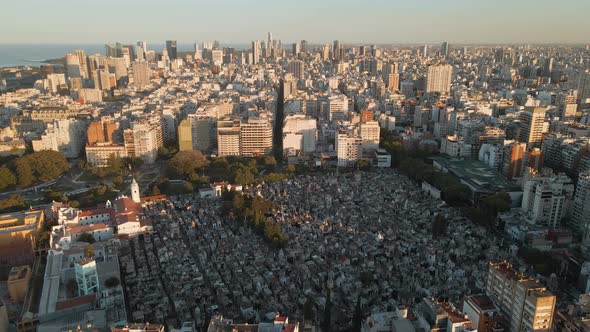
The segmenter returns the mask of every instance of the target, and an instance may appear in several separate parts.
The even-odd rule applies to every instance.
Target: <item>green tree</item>
[[[3,199],[0,200],[0,212],[10,212],[22,210],[26,208],[25,202],[23,197],[19,195],[11,195],[10,197]]]
[[[277,166],[277,162],[274,156],[273,156],[268,155],[263,157],[263,165],[268,168],[273,169]]]
[[[371,165],[372,166],[370,161],[362,159],[357,162],[357,166],[360,170],[364,171],[368,171],[371,169]]]
[[[287,165],[285,169],[286,172],[289,173],[294,173],[296,172],[296,168],[295,165]]]
[[[80,205],[80,203],[76,200],[74,200],[69,203],[70,207],[74,208],[78,208]]]
[[[158,186],[156,185],[155,184],[152,188],[151,195],[160,195],[161,193],[161,192]]]
[[[253,184],[256,178],[254,174],[247,168],[242,167],[238,169],[237,168],[235,175],[234,182],[243,185]]]
[[[31,185],[35,180],[31,167],[26,160],[22,159],[17,159],[15,162],[15,166],[18,182],[19,187],[27,187]]]
[[[107,161],[107,165],[108,169],[111,174],[120,174],[122,171],[124,166],[124,161],[120,158],[115,155],[116,154],[111,154],[108,159]]]
[[[0,166],[0,191],[2,191],[6,189],[16,185],[17,183],[17,179],[13,172],[7,167],[6,166],[2,166],[1,168]]]
[[[168,161],[167,166],[169,172],[172,177],[179,178],[188,178],[192,174],[208,165],[208,162],[204,155],[199,151],[180,151],[173,157]]]
[[[228,160],[222,156],[218,158],[214,158],[207,169],[207,173],[213,181],[233,181],[233,178],[231,178],[230,170],[230,166]]]
[[[95,242],[94,236],[88,233],[81,233],[83,234],[79,235],[77,241],[80,242],[85,242],[91,244]],[[85,247],[88,248],[89,246]],[[92,248],[91,245],[90,248]]]
[[[111,288],[118,286],[120,283],[119,279],[118,278],[113,276],[105,280],[105,285],[106,287]]]
[[[69,165],[63,154],[57,151],[45,150],[44,151],[36,152],[32,154],[24,156],[20,158],[25,160],[29,164],[35,178],[39,181],[48,181],[56,178],[69,170]]]
[[[124,180],[122,176],[118,175],[113,180],[113,184],[119,189],[121,189],[124,183]]]
[[[84,252],[84,257],[89,258],[94,258],[95,254],[94,249],[91,244],[89,244],[85,247]]]

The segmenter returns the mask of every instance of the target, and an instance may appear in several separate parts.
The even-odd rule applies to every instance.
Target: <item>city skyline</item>
[[[140,7],[136,1],[118,2],[108,0],[80,5],[69,1],[53,4],[35,0],[26,3],[16,2],[3,5],[4,9],[0,17],[0,29],[13,32],[0,38],[0,44],[23,43],[102,43],[138,40],[159,41],[175,39],[182,43],[194,40],[220,40],[227,44],[244,43],[261,38],[270,30],[277,38],[286,41],[306,40],[321,43],[337,39],[351,44],[362,43],[388,44],[435,43],[446,41],[456,44],[544,43],[588,43],[584,32],[590,30],[590,22],[582,17],[590,8],[590,4],[572,0],[561,1],[558,6],[547,0],[510,2],[503,0],[492,3],[474,3],[464,0],[452,0],[442,3],[429,1],[418,4],[398,1],[371,1],[360,6],[352,1],[324,1],[319,3],[306,0],[291,4],[276,4],[267,0],[255,3],[233,0],[220,4],[192,2],[177,0],[167,3],[165,8],[154,1],[144,1]],[[557,24],[548,24],[559,17],[568,17]],[[52,18],[48,25],[44,18]],[[21,25],[25,19],[28,25]],[[106,19],[109,25],[102,24]]]

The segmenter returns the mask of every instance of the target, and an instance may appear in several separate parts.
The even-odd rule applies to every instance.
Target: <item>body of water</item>
[[[105,54],[105,44],[0,44],[0,67],[6,67],[23,65],[38,66],[45,60],[52,59],[61,58],[77,49],[81,49],[85,51],[87,55],[94,54]],[[148,44],[148,49],[160,53],[165,47],[165,43],[157,44],[159,43]],[[191,52],[194,48],[192,44],[178,44],[178,52]],[[243,49],[249,47],[248,44],[236,44],[232,45],[221,45],[228,47],[233,47],[237,50]]]

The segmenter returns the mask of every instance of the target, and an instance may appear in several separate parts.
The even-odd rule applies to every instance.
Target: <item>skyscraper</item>
[[[279,88],[277,100],[277,104],[274,122],[273,137],[272,144],[273,142],[273,154],[277,162],[281,162],[283,158],[283,136],[284,114],[284,101],[285,97],[284,80],[280,79]]]
[[[545,117],[545,109],[541,108],[530,107],[526,107],[525,111],[521,112],[519,119],[520,119],[520,126],[518,134],[518,139],[520,142],[527,143],[528,148],[535,147],[540,147],[542,139],[543,132],[543,128]]]
[[[147,45],[145,41],[138,41],[136,45],[136,60],[145,60],[146,58],[145,53],[146,55],[147,49]]]
[[[304,71],[304,62],[300,60],[294,60],[289,63],[288,72],[293,74],[294,77],[299,80],[303,80],[305,72]]]
[[[308,43],[306,40],[301,40],[301,52],[305,52],[307,51]]]
[[[333,59],[338,61],[341,60],[340,55],[341,55],[340,48],[341,50],[340,42],[337,40],[336,39],[333,43],[333,47],[332,51]]]
[[[443,42],[441,46],[441,56],[445,57],[448,56],[449,47],[448,42]]]
[[[133,83],[136,85],[144,85],[149,83],[150,81],[150,75],[151,75],[149,66],[147,61],[134,61],[131,66],[133,75]]]
[[[221,156],[225,156],[240,155],[240,119],[220,119],[217,123],[217,133],[218,155]]]
[[[428,71],[426,88],[426,92],[430,92],[449,93],[451,84],[452,74],[453,69],[451,65],[434,65],[428,67]]]
[[[398,68],[397,64],[393,63],[389,63],[389,64],[384,65],[382,70],[383,78],[384,83],[385,82],[386,86],[389,90],[390,91],[395,91],[399,89],[399,77]]]
[[[510,331],[551,331],[553,321],[553,317],[556,301],[556,297],[535,279],[529,277],[514,270],[509,263],[504,262],[502,263],[490,263],[488,269],[486,287],[486,294],[500,307],[501,311],[506,317],[510,325]]]
[[[200,59],[202,58],[202,54],[200,50],[198,41],[195,41],[194,46],[194,57],[196,61],[196,59]]]
[[[244,156],[257,156],[267,154],[274,150],[273,135],[273,127],[272,127],[269,119],[265,117],[261,117],[259,118],[248,118],[247,122],[242,122],[240,126],[240,154]],[[281,121],[280,140],[279,145],[281,156],[274,156],[279,163],[282,159],[282,119]]]
[[[293,43],[292,48],[293,56],[296,57],[298,56],[300,52],[300,48],[301,48],[299,43]]]
[[[67,54],[65,58],[66,62],[66,73],[69,78],[74,78],[81,77],[81,69],[79,60],[78,55],[74,54]]]
[[[170,40],[166,41],[166,48],[170,59],[173,60],[177,59],[177,41],[175,40]]]
[[[252,42],[252,64],[258,64],[261,54],[261,45],[259,40],[257,40]]]
[[[80,68],[81,76],[82,78],[87,79],[88,77],[88,72],[87,59],[84,50],[75,50],[75,53],[78,58]]]

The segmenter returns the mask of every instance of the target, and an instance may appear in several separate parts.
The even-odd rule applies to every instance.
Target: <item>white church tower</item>
[[[134,202],[138,203],[142,202],[140,200],[140,189],[138,184],[134,177],[131,183],[131,189],[130,187],[131,193],[131,197]]]

